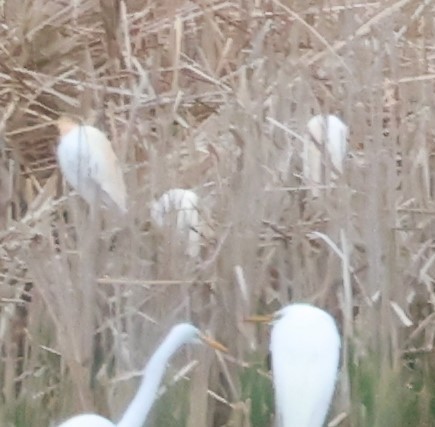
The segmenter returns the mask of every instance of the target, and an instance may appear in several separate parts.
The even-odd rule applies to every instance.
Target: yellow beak
[[[217,350],[223,352],[228,353],[228,350],[224,345],[210,337],[202,334],[201,333],[200,338],[204,343]]]
[[[273,314],[269,314],[265,315],[257,315],[249,316],[244,319],[245,322],[266,323],[270,323],[275,319],[275,315]]]

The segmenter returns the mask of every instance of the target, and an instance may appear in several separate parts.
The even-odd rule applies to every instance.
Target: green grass
[[[273,388],[271,379],[265,376],[264,373],[267,372],[267,366],[262,359],[252,357],[249,363],[249,367],[245,367],[241,373],[240,380],[242,389],[241,396],[243,401],[249,401],[250,413],[250,425],[253,427],[262,427],[270,425],[272,421],[274,412],[274,407]],[[259,374],[261,370],[263,374]]]
[[[349,364],[349,370],[351,383],[352,407],[352,426],[361,427],[388,427],[433,426],[435,419],[435,413],[433,404],[435,393],[435,384],[433,380],[433,372],[422,364],[419,356],[405,363],[401,361],[395,369],[387,367],[380,362],[379,355],[371,353],[359,358]]]
[[[160,397],[156,403],[150,420],[150,425],[172,427],[186,427],[189,416],[189,398],[190,386],[189,381],[183,380],[173,384],[169,384],[163,396]]]

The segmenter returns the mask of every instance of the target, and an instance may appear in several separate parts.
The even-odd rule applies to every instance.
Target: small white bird
[[[275,396],[277,427],[322,427],[328,412],[334,391],[339,363],[341,342],[339,333],[334,319],[325,311],[308,304],[291,304],[271,316],[254,316],[247,320],[256,321],[272,321],[273,325],[270,345]]]
[[[182,323],[173,327],[163,342],[152,356],[145,368],[142,381],[137,392],[120,421],[116,424],[105,418],[95,414],[84,414],[76,416],[60,424],[59,427],[143,427],[148,415],[155,400],[167,364],[172,356],[183,344],[192,343],[204,343],[218,350],[226,352],[227,350],[222,344],[202,334],[197,328],[190,324]]]
[[[323,171],[327,160],[324,155],[329,155],[331,165],[338,173],[342,173],[344,160],[347,152],[347,140],[349,131],[347,126],[337,117],[333,115],[317,115],[308,120],[307,127],[308,134],[305,140],[303,151],[303,173],[306,180],[311,184],[319,185],[323,183]],[[337,173],[332,170],[331,177],[336,177]],[[313,194],[318,195],[318,190],[314,189]]]
[[[175,226],[178,234],[184,237],[187,243],[187,252],[192,257],[198,256],[200,249],[200,218],[198,210],[199,200],[197,194],[190,190],[180,189],[171,189],[166,192],[156,201],[152,201],[151,212],[151,216],[153,220],[159,227],[170,226]]]
[[[78,124],[71,119],[63,116],[56,122],[60,133],[60,140],[57,149],[57,156],[61,171],[69,184],[92,206],[96,204],[96,200],[99,196],[102,202],[109,207],[116,206],[121,213],[126,213],[127,209],[125,185],[121,168],[110,142],[100,130],[91,126]]]

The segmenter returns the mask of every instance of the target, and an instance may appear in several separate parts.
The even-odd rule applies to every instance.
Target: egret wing
[[[103,192],[102,197],[107,199],[107,197],[119,207],[122,211],[126,211],[126,190],[120,163],[114,152],[110,142],[104,134],[96,128],[89,126],[85,126],[86,138],[89,144],[89,168],[91,177]]]

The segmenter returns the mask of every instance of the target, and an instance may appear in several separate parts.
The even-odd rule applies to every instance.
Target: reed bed
[[[89,409],[117,420],[135,390],[144,362],[173,323],[188,320],[214,335],[229,347],[229,355],[216,355],[205,349],[190,347],[183,351],[169,368],[165,386],[149,425],[262,427],[273,423],[273,396],[267,356],[269,327],[255,327],[242,322],[247,314],[271,312],[291,301],[308,301],[326,309],[338,320],[343,337],[343,358],[335,401],[330,413],[330,426],[435,426],[434,275],[434,88],[435,70],[433,2],[410,0],[373,1],[203,0],[74,0],[1,1],[0,100],[0,179],[0,344],[1,424],[6,427],[52,426],[71,415]],[[122,163],[128,191],[129,213],[122,221],[103,208],[100,223],[91,221],[86,204],[63,183],[54,156],[58,134],[52,120],[65,113],[106,131]],[[320,113],[338,114],[350,128],[349,151],[344,172],[337,183],[328,183],[315,198],[301,178],[302,143],[308,118]],[[195,260],[184,256],[150,221],[150,201],[173,187],[192,188],[200,195],[204,231],[201,257]]]

